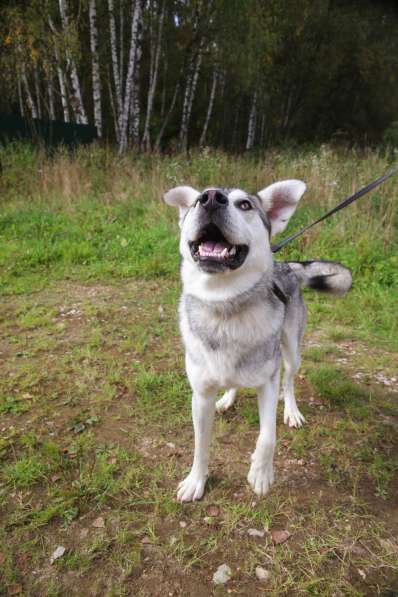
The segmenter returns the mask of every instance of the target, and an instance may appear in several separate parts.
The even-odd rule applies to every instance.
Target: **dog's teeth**
[[[236,251],[236,247],[234,246],[233,245],[229,251],[229,255],[231,256],[235,255]]]
[[[223,258],[227,256],[228,252],[228,249],[226,248],[225,247],[221,253],[221,257],[223,257]]]

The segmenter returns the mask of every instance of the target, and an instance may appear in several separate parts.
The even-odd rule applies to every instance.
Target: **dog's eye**
[[[247,211],[252,209],[252,206],[250,202],[246,200],[242,200],[238,205],[238,207],[244,211]]]

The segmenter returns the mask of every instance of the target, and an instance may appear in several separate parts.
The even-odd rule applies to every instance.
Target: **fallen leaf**
[[[50,558],[50,563],[53,564],[54,562],[55,561],[63,556],[66,550],[67,549],[63,546],[58,546],[52,554]]]
[[[100,516],[101,517],[96,518],[92,523],[92,526],[96,528],[103,528],[105,527],[105,523],[104,518]]]
[[[107,462],[110,465],[115,465],[117,463],[117,459],[114,457],[112,457],[108,459]]]
[[[255,569],[255,572],[257,579],[263,582],[267,581],[269,579],[270,575],[269,571],[259,566],[258,565]]]
[[[151,544],[151,541],[150,537],[146,536],[145,536],[141,539],[141,543],[144,544]]]
[[[208,505],[206,509],[206,514],[211,517],[215,517],[219,516],[220,512],[220,510],[219,506],[215,505]]]
[[[8,595],[11,595],[9,596],[20,594],[22,591],[22,586],[18,584],[13,584],[8,587]]]
[[[281,544],[285,542],[289,539],[291,535],[289,531],[287,530],[272,530],[271,533],[272,539],[275,544]]]
[[[232,575],[232,571],[230,567],[226,564],[221,564],[218,568],[216,572],[214,573],[213,578],[213,583],[218,585],[219,584],[224,584],[229,581]]]
[[[85,539],[88,535],[88,531],[89,532],[87,528],[82,528],[80,532],[80,537],[81,539]]]
[[[57,474],[53,474],[51,478],[51,482],[55,483],[57,481],[61,478],[61,476]]]
[[[362,569],[358,569],[358,573],[361,577],[364,581],[365,580],[367,575],[366,574]]]

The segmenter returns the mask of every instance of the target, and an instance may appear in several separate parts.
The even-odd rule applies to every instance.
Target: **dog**
[[[179,186],[168,191],[164,196],[164,202],[179,209],[181,272],[183,288],[179,309],[180,328],[185,348],[186,371],[192,390],[192,414],[195,440],[193,463],[190,473],[179,485],[176,498],[183,503],[202,499],[208,474],[209,450],[212,426],[216,409],[222,413],[234,403],[237,388],[252,387],[257,390],[260,425],[260,430],[247,479],[254,492],[260,496],[266,494],[274,479],[273,462],[276,439],[276,415],[279,392],[281,360],[284,366],[283,386],[284,406],[284,422],[293,427],[300,427],[305,420],[297,407],[294,391],[294,377],[300,365],[300,345],[306,322],[306,309],[300,290],[302,286],[343,296],[352,286],[351,270],[332,261],[274,262],[270,242],[271,238],[284,230],[306,188],[305,183],[299,180],[285,180],[274,183],[253,195],[239,189],[210,187],[200,192],[189,186]],[[216,395],[221,389],[228,390],[216,403]]]

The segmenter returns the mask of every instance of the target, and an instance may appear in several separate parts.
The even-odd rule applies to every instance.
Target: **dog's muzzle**
[[[210,189],[201,194],[198,200],[201,207],[209,214],[217,210],[226,208],[228,204],[228,197],[219,189]]]

